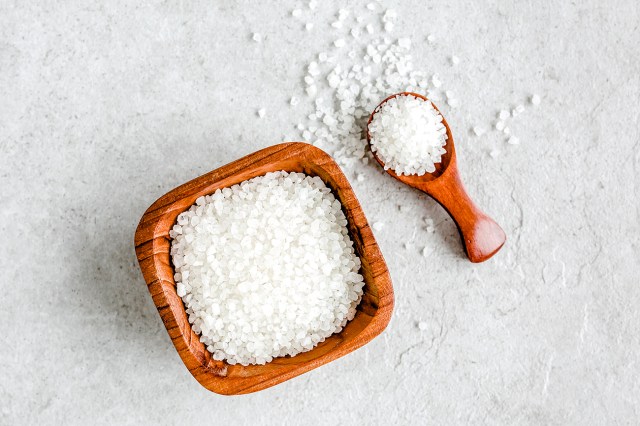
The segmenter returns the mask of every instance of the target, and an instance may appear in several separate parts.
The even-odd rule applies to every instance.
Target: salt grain
[[[479,126],[474,126],[472,130],[473,130],[474,134],[479,137],[483,135],[485,133],[485,129]]]
[[[379,231],[383,229],[384,225],[384,223],[382,222],[374,222],[372,226],[375,231]]]
[[[363,277],[359,273],[361,263],[355,252],[346,227],[347,221],[340,204],[320,178],[297,173],[276,172],[257,177],[198,199],[192,207],[178,216],[177,223],[171,230],[171,258],[175,269],[176,291],[184,302],[188,319],[201,341],[216,360],[226,360],[230,364],[264,364],[274,358],[308,351],[331,335],[340,331],[354,317],[363,293]]]
[[[499,117],[501,120],[505,120],[510,117],[510,115],[509,111],[503,110],[502,109],[499,113]]]
[[[302,12],[300,9],[294,9],[291,13],[292,16],[297,18],[301,16]]]
[[[258,42],[258,43],[262,41],[262,38],[260,34],[258,33],[253,33],[252,37],[253,41]]]
[[[345,46],[346,43],[344,39],[339,39],[335,41],[334,42],[335,47],[341,48]]]
[[[535,94],[533,95],[532,95],[530,100],[532,104],[536,106],[540,104],[541,100],[540,96],[536,94]]]
[[[508,140],[507,142],[512,145],[516,145],[520,144],[520,142],[519,138],[515,137],[516,136],[511,136]]]
[[[495,124],[495,126],[496,130],[501,131],[505,128],[505,123],[502,121],[497,121]]]
[[[257,114],[259,118],[263,118],[264,117],[266,113],[266,109],[264,108],[262,108],[257,111]]]

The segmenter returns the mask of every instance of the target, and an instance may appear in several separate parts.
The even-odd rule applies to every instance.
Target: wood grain
[[[449,214],[455,222],[460,233],[467,256],[471,262],[476,263],[486,261],[499,251],[506,241],[506,235],[500,226],[492,219],[476,206],[467,193],[461,179],[456,160],[455,146],[450,127],[443,116],[443,123],[446,127],[447,135],[446,152],[442,157],[442,161],[436,165],[436,170],[432,173],[428,173],[422,176],[414,175],[398,175],[390,168],[386,172],[396,179],[426,193],[436,200]],[[430,102],[427,98],[419,94],[411,92],[404,92],[389,96],[379,104],[369,117],[368,125],[372,122],[373,117],[383,104],[394,97],[410,95],[421,99]],[[384,164],[374,152],[374,156],[379,164],[384,167]],[[367,127],[367,139],[370,143],[370,135]],[[436,105],[432,103],[433,107],[439,112]]]
[[[136,254],[150,293],[172,341],[185,365],[198,382],[211,391],[227,395],[251,393],[278,384],[336,359],[366,344],[385,329],[390,319],[394,301],[391,279],[385,262],[355,194],[343,173],[330,156],[321,150],[305,143],[294,142],[281,144],[261,150],[197,178],[171,191],[156,201],[142,216],[135,235]],[[277,358],[265,365],[240,366],[214,360],[191,328],[181,299],[177,294],[169,252],[170,248],[169,232],[179,214],[190,207],[198,197],[266,173],[281,170],[304,173],[321,178],[332,190],[341,203],[348,221],[348,227],[356,252],[362,261],[361,273],[365,280],[364,294],[355,317],[341,332],[330,337],[311,351],[288,357]]]

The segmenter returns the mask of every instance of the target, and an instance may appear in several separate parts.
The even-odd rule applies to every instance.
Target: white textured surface
[[[427,2],[414,0],[397,4],[396,36],[411,35],[416,59],[428,71],[437,72],[461,102],[457,110],[440,103],[455,136],[463,174],[473,198],[503,225],[510,239],[504,249],[490,262],[475,266],[464,259],[454,225],[432,200],[395,182],[373,165],[356,169],[367,179],[351,181],[370,220],[386,223],[376,234],[394,280],[397,307],[388,330],[366,347],[331,364],[263,392],[236,398],[217,396],[201,388],[182,365],[155,310],[137,266],[131,241],[139,217],[153,200],[175,186],[252,151],[281,141],[305,112],[306,98],[295,109],[287,105],[311,55],[329,46],[337,4],[321,4],[310,18],[306,3],[226,2],[215,7],[206,2],[88,3],[75,1],[40,7],[34,2],[3,1],[0,7],[0,265],[2,273],[0,307],[0,423],[166,423],[216,421],[225,424],[383,423],[482,424],[629,424],[640,418],[640,279],[640,191],[638,6],[634,0],[621,1],[614,8],[597,1],[544,4],[500,1],[486,5],[473,1]],[[490,129],[498,111],[515,107],[535,92],[543,97],[539,108],[530,107],[508,126],[521,143],[511,147],[494,128],[478,139],[468,130],[476,125]],[[434,218],[435,233],[424,231],[424,216]],[[260,44],[250,39],[254,31],[264,36]],[[290,17],[295,7],[303,10],[301,19]],[[255,115],[260,107],[269,111],[262,120]],[[316,22],[312,31],[303,30],[305,22]],[[457,66],[450,65],[451,54],[461,59]]]

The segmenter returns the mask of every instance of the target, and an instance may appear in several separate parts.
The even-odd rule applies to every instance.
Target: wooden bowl
[[[330,156],[321,150],[306,143],[284,143],[256,152],[197,178],[167,193],[150,206],[142,217],[135,233],[135,248],[140,267],[154,302],[175,347],[187,368],[201,385],[214,392],[227,395],[251,393],[278,384],[336,359],[366,344],[385,329],[390,319],[394,301],[392,285],[386,264],[359,203],[344,174]],[[214,360],[190,325],[181,298],[177,295],[173,269],[170,258],[170,242],[169,231],[175,223],[178,215],[189,208],[198,197],[261,175],[280,170],[299,172],[320,177],[331,189],[342,204],[355,250],[362,262],[361,273],[365,280],[364,294],[355,316],[340,333],[331,336],[310,351],[291,357],[279,357],[264,365],[230,365],[223,361]]]

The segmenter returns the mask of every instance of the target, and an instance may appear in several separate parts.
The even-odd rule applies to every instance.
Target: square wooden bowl
[[[135,248],[140,267],[154,302],[175,347],[187,368],[200,384],[214,392],[227,395],[249,393],[261,390],[290,379],[336,359],[366,344],[385,329],[390,319],[394,302],[393,291],[388,269],[356,196],[342,171],[329,155],[317,148],[305,143],[284,143],[256,152],[197,178],[167,193],[150,206],[142,217],[135,233]],[[261,175],[280,170],[304,173],[322,178],[342,204],[355,250],[362,262],[361,273],[365,280],[364,294],[354,319],[339,333],[331,336],[310,351],[291,357],[279,357],[264,365],[230,365],[223,361],[214,360],[190,325],[181,298],[177,295],[173,269],[170,258],[170,242],[169,231],[175,223],[178,215],[189,208],[198,197]]]

